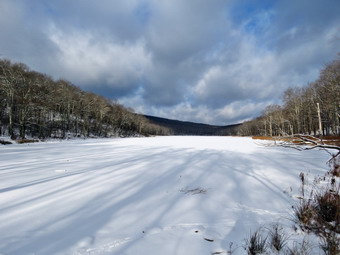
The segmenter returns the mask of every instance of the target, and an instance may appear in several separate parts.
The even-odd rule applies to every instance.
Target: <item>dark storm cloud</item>
[[[340,7],[340,3],[336,0],[323,1],[309,0],[294,1],[244,0],[194,0],[190,1],[176,0],[102,0],[98,1],[86,0],[52,0],[48,1],[2,0],[0,4],[0,54],[5,57],[28,64],[32,68],[38,71],[45,72],[56,78],[64,78],[87,90],[92,91],[117,100],[143,113],[159,115],[164,117],[220,124],[238,122],[255,116],[260,113],[267,104],[279,102],[281,94],[287,87],[304,85],[316,78],[320,69],[328,62],[336,57],[336,53],[340,51],[339,32],[340,19],[337,11]]]
[[[46,31],[40,27],[42,17],[39,16],[35,17],[28,14],[27,7],[19,1],[14,1],[4,0],[0,2],[0,57],[9,58],[18,61],[24,61],[33,67],[39,67],[39,62],[45,62],[41,65],[47,65],[51,64],[48,56],[52,53],[57,51],[59,49],[55,45],[51,44]]]
[[[301,72],[305,72],[304,68],[308,69],[312,67],[316,68],[320,68],[320,60],[329,61],[331,54],[335,58],[336,53],[340,51],[340,44],[338,39],[340,34],[340,19],[338,13],[340,6],[340,2],[334,1],[303,0],[299,1],[280,1],[277,7],[274,29],[271,30],[267,37],[276,38],[272,43],[277,51],[278,55],[283,57],[287,52],[295,55],[295,61],[293,61],[294,66],[300,69]]]

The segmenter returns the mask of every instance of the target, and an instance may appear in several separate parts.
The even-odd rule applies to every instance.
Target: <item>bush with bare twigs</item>
[[[273,250],[277,253],[280,253],[287,244],[288,240],[288,237],[283,230],[283,226],[282,228],[279,224],[274,224],[270,230],[269,228],[269,243],[272,249]]]
[[[338,175],[339,163],[338,165],[339,157],[339,152],[336,154],[332,154],[332,158],[329,162],[332,168],[322,179],[324,184],[320,184],[317,180],[313,182],[315,184],[310,193],[309,197],[305,198],[302,188],[302,197],[299,203],[293,207],[293,212],[295,219],[295,221],[299,226],[301,230],[307,233],[312,233],[320,239],[320,246],[326,255],[335,255],[340,254],[340,185]],[[315,146],[322,148],[326,148],[330,145],[325,146],[317,144]],[[300,174],[300,178],[303,187],[305,181]]]
[[[248,254],[266,254],[268,247],[276,254],[295,255],[307,255],[311,254],[311,247],[315,247],[319,246],[325,255],[336,255],[340,254],[340,167],[340,147],[335,144],[324,143],[322,139],[308,136],[297,136],[292,140],[281,140],[281,143],[275,144],[284,147],[292,148],[300,150],[308,150],[317,148],[326,150],[332,156],[328,163],[332,169],[321,177],[315,178],[312,187],[308,187],[305,173],[300,173],[299,177],[301,182],[301,196],[298,197],[299,201],[293,208],[293,220],[297,225],[302,230],[307,236],[311,234],[319,240],[317,245],[313,245],[305,239],[301,242],[291,241],[285,234],[282,228],[277,224],[268,229],[269,233],[264,233],[261,228],[250,235],[246,241],[244,247]],[[306,190],[310,194],[305,196]],[[260,137],[257,139],[264,139]]]

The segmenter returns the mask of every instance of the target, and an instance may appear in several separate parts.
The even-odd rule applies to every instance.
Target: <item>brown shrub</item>
[[[257,140],[274,140],[274,138],[269,136],[253,136],[252,139]]]
[[[326,191],[318,192],[315,196],[315,210],[317,214],[317,221],[318,221],[320,225],[327,225],[324,227],[328,228],[328,230],[340,233],[340,198],[339,191],[327,190]]]
[[[30,143],[34,143],[39,142],[39,140],[33,139],[20,139],[22,140],[17,140],[15,141],[19,144]]]

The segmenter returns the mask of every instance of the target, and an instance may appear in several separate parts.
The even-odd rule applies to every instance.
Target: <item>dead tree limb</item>
[[[317,149],[317,148],[325,150],[326,152],[330,154],[331,158],[329,161],[329,163],[339,164],[336,162],[339,160],[340,152],[340,146],[327,144],[324,143],[324,140],[314,136],[308,135],[295,135],[291,136],[285,137],[280,137],[277,142],[276,140],[274,144],[266,144],[263,146],[277,146],[287,148],[295,149],[300,151]],[[336,152],[332,151],[335,150]]]

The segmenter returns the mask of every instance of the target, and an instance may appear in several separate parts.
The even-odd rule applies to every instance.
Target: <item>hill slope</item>
[[[191,122],[175,120],[146,115],[143,116],[148,119],[151,123],[168,128],[172,130],[174,135],[205,135],[209,136],[230,135],[236,135],[236,129],[240,124],[229,125],[223,126],[218,126]]]

